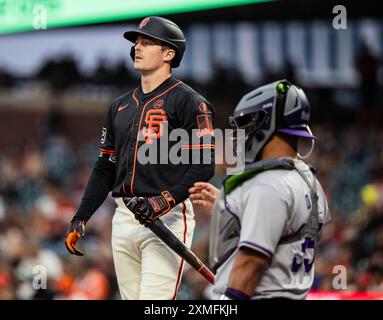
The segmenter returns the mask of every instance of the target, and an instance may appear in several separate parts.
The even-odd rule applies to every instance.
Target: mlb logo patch
[[[107,132],[107,128],[105,127],[102,128],[101,140],[101,144],[104,144],[105,142]]]

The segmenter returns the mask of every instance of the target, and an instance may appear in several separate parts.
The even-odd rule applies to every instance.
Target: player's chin
[[[139,60],[135,60],[134,63],[134,69],[138,71],[143,70],[144,70],[144,66],[142,62],[142,60],[138,59]]]
[[[145,65],[141,63],[136,64],[135,62],[134,67],[135,71],[136,71],[142,74],[149,74],[151,73],[156,69],[148,65]]]

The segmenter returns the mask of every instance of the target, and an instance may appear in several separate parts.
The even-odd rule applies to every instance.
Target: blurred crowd
[[[31,144],[0,152],[0,299],[119,299],[111,251],[111,222],[115,204],[110,196],[94,215],[87,225],[85,240],[78,242],[86,255],[82,257],[72,256],[65,249],[64,240],[69,223],[80,201],[92,167],[97,157],[97,141],[92,141],[76,147],[60,129],[60,116],[53,113],[40,131],[40,139]],[[326,95],[319,89],[308,93],[308,97],[314,96],[314,106],[321,106],[313,111],[314,122],[312,129],[318,140],[315,150],[309,160],[318,170],[318,176],[329,199],[332,221],[325,229],[316,256],[314,290],[333,290],[334,266],[345,266],[347,273],[347,290],[383,290],[383,133],[381,129],[382,111],[379,107],[378,60],[367,51],[363,52],[356,63],[361,76],[359,108],[352,111],[344,109],[332,101],[323,100]],[[136,81],[130,75],[123,62],[117,64],[113,70],[106,69],[102,62],[91,77],[84,80],[71,57],[65,57],[58,61],[48,60],[32,81],[46,81],[53,90],[65,90],[77,83],[87,81],[94,84],[125,88]],[[250,86],[241,80],[239,76],[217,66],[215,75],[209,85],[191,84],[198,90],[205,93],[216,107],[219,127],[225,126],[224,120],[230,112],[241,95],[250,90]],[[185,264],[185,272],[177,299],[206,299],[211,288],[205,279],[189,266]],[[201,208],[196,208],[196,225],[192,250],[207,263],[210,215]],[[290,64],[283,74],[268,74],[264,81],[273,81],[284,77],[300,85],[299,78]],[[0,87],[11,89],[19,80],[2,70],[0,74]],[[225,173],[225,168],[218,165],[212,183],[219,187]],[[228,105],[224,110],[222,100]]]
[[[34,147],[26,147],[22,154],[0,155],[0,284],[0,299],[32,299],[36,298],[75,299],[103,299],[112,298],[115,293],[115,284],[110,246],[110,218],[113,211],[111,203],[106,201],[87,229],[87,241],[83,241],[87,255],[85,259],[70,256],[64,246],[64,238],[70,220],[81,198],[84,186],[88,178],[90,169],[89,158],[96,159],[98,149],[94,147],[92,156],[86,154],[86,146],[76,153],[64,137],[52,136],[42,149]]]
[[[79,203],[93,163],[97,156],[97,143],[74,148],[65,136],[55,133],[45,138],[43,146],[24,146],[22,152],[0,154],[0,299],[119,299],[111,253],[111,220],[114,210],[114,203],[110,196],[87,224],[86,239],[79,243],[86,253],[84,257],[71,256],[64,248],[64,239],[69,222]],[[319,138],[315,150],[309,161],[315,166],[328,197],[332,214],[332,223],[325,228],[316,261],[316,276],[313,289],[333,290],[334,266],[340,265],[347,267],[347,290],[383,290],[383,134],[377,122],[372,121],[369,125],[353,123],[341,126],[331,123],[314,125],[312,129]],[[205,279],[187,265],[178,299],[206,299],[210,288]],[[207,261],[210,215],[200,208],[196,208],[196,222],[193,249],[202,260]],[[225,173],[225,168],[218,166],[212,182],[219,187]]]
[[[334,290],[334,280],[341,268],[346,271],[347,280],[343,283],[347,286],[341,289],[352,291],[383,291],[383,133],[378,122],[372,120],[368,123],[361,124],[353,123],[341,128],[329,125],[324,125],[313,128],[319,137],[317,148],[310,160],[318,170],[320,180],[328,197],[332,217],[332,221],[324,230],[316,258],[316,276],[312,290]]]

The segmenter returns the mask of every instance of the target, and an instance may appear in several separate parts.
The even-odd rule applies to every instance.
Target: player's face
[[[155,39],[139,36],[136,41],[135,46],[135,52],[134,69],[142,73],[146,73],[154,71],[162,67],[166,62],[166,58],[165,57],[167,50],[162,47],[161,42]]]

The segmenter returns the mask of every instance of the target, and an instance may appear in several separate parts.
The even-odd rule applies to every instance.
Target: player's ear
[[[170,62],[173,58],[174,60],[175,54],[176,54],[174,49],[170,48],[166,48],[164,51],[164,61],[166,62]]]

